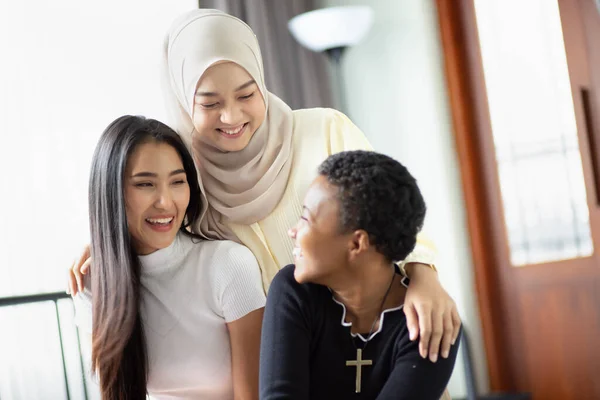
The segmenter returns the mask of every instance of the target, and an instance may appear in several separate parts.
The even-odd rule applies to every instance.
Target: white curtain
[[[172,20],[181,13],[198,6],[193,0],[107,0],[102,2],[85,0],[19,0],[0,2],[0,209],[2,213],[0,235],[0,298],[28,294],[62,291],[66,289],[66,269],[88,240],[87,185],[91,156],[98,137],[110,121],[123,114],[138,114],[164,120],[165,112],[160,92],[159,65],[163,36]],[[0,399],[67,399],[60,355],[60,347],[53,302],[25,306],[0,308]],[[70,300],[59,302],[71,399],[84,398]]]

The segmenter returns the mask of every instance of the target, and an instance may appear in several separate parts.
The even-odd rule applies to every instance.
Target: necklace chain
[[[395,274],[395,269],[393,269],[392,268],[393,272],[392,278],[384,296],[380,306],[379,311],[372,325],[368,335],[366,339],[366,343],[362,348],[363,351],[366,348],[369,342],[372,338],[373,332],[374,329],[376,324],[380,318],[386,300],[391,290],[395,278],[396,272]],[[355,341],[353,338],[352,343],[353,343],[355,348],[358,349],[356,345]]]

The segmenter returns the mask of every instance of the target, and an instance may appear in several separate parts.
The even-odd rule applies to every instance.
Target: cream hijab
[[[292,163],[292,142],[293,120],[292,111],[288,105],[267,90],[265,84],[262,58],[257,38],[249,26],[237,18],[217,10],[201,9],[186,13],[175,21],[168,33],[164,44],[163,83],[171,125],[180,135],[194,156],[204,197],[202,216],[195,230],[209,238],[238,239],[226,226],[227,222],[249,224],[259,221],[269,215],[279,202],[285,190]],[[237,152],[223,152],[199,140],[192,121],[195,91],[199,80],[210,66],[221,61],[232,61],[243,67],[254,79],[266,103],[266,118],[254,135],[246,148]]]

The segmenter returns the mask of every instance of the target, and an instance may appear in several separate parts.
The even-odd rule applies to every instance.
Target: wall
[[[77,0],[0,1],[0,136],[3,140],[0,146],[0,205],[4,229],[0,233],[0,297],[66,290],[66,271],[88,240],[88,186],[90,161],[99,136],[111,121],[124,114],[139,114],[164,120],[166,114],[160,84],[159,65],[165,33],[177,15],[198,6],[195,0],[108,0],[94,3]],[[61,364],[61,353],[56,312],[51,302],[0,309],[0,399],[66,399],[66,392]],[[83,387],[70,301],[58,302],[71,399],[83,399]],[[88,382],[88,389],[93,392],[95,387]]]
[[[426,233],[438,245],[440,277],[444,285],[456,301],[465,326],[470,333],[479,390],[487,390],[488,381],[474,281],[458,161],[453,138],[437,18],[434,0],[378,0],[364,1],[316,0],[316,7],[367,4],[374,9],[374,26],[363,42],[347,51],[342,62],[342,73],[348,114],[369,138],[376,150],[384,152],[403,162],[418,179],[428,205],[428,214],[425,226]],[[462,361],[458,361],[449,389],[453,396],[464,396],[466,391]]]

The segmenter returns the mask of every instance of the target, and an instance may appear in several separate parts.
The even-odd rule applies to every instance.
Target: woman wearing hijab
[[[236,240],[251,249],[260,265],[265,292],[276,273],[283,266],[292,263],[293,243],[286,233],[302,213],[302,200],[317,171],[317,166],[330,155],[346,150],[372,149],[362,132],[342,113],[329,109],[294,110],[266,89],[261,52],[257,39],[250,27],[239,19],[220,11],[200,9],[188,12],[176,20],[169,31],[164,44],[163,81],[170,122],[194,155],[205,197],[201,220],[192,229],[207,238]],[[440,285],[433,265],[435,251],[422,240],[400,265],[412,279],[404,305],[412,340],[420,339],[420,354],[435,361],[440,353],[443,358],[448,356],[451,344],[458,336],[460,323],[455,304]],[[70,278],[70,289],[73,294],[83,286],[82,273],[90,267],[89,250],[74,264]]]

